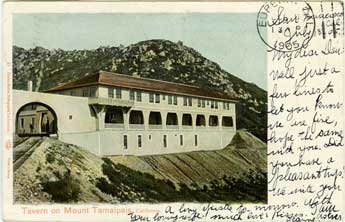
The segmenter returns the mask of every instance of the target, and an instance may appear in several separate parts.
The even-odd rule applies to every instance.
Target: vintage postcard
[[[3,215],[5,221],[103,221],[126,222],[143,221],[180,222],[237,221],[312,222],[344,221],[344,115],[344,7],[342,2],[127,2],[9,2],[4,3],[3,17],[2,146]]]

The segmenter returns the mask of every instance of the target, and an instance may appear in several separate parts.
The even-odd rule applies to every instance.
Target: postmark
[[[315,19],[313,11],[310,5],[305,2],[270,2],[263,5],[258,13],[256,23],[258,33],[261,39],[270,49],[282,52],[292,52],[307,47],[313,36],[315,31]]]

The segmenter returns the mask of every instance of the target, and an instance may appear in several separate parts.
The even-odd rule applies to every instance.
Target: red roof
[[[204,89],[200,87],[158,80],[132,76],[104,71],[100,71],[95,74],[87,76],[77,80],[73,81],[48,89],[46,92],[54,92],[63,90],[76,88],[85,86],[96,85],[103,85],[120,87],[134,89],[138,89],[148,91],[158,92],[170,94],[187,95],[191,96],[213,98],[228,100],[235,102],[231,97],[224,93],[219,91],[215,90]]]

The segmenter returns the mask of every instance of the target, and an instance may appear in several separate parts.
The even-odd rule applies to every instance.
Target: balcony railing
[[[149,125],[149,129],[161,129],[164,127],[161,125]]]
[[[126,100],[110,98],[91,97],[90,97],[88,99],[88,104],[91,105],[97,104],[101,105],[105,105],[116,106],[130,107],[134,106],[134,101],[130,100]]]
[[[116,129],[124,129],[124,127],[125,129],[124,124],[110,123],[105,123],[105,128]]]
[[[179,126],[177,125],[166,125],[166,128],[169,129],[179,129]]]
[[[193,126],[187,125],[183,125],[182,128],[185,129],[193,129]]]
[[[222,129],[225,130],[234,130],[234,127],[226,126],[222,126]]]
[[[208,127],[204,126],[196,126],[196,129],[201,130],[202,129],[206,129]]]
[[[129,128],[132,129],[144,129],[145,128],[144,124],[129,124]]]

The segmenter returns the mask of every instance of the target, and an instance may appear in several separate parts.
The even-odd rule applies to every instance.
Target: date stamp
[[[310,5],[305,2],[268,2],[263,5],[257,15],[257,30],[261,39],[270,49],[282,52],[292,52],[307,47],[313,36],[315,31],[315,19],[313,11]]]

